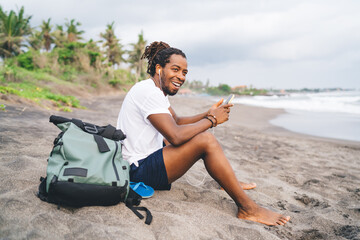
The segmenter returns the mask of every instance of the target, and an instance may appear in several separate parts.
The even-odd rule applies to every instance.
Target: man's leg
[[[168,177],[169,184],[171,183],[185,174],[190,167],[197,161],[202,158],[204,161],[205,166],[210,175],[219,183],[235,202],[238,207],[238,212],[237,217],[262,223],[268,225],[284,225],[290,218],[260,207],[245,194],[235,175],[235,174],[220,145],[212,134],[208,132],[204,132],[197,135],[187,142],[177,147],[171,145],[164,147],[163,151],[164,161]]]
[[[257,184],[256,186],[256,183],[247,183],[239,181],[240,185],[241,186],[243,190],[250,190],[256,188]],[[164,141],[164,142],[166,146],[171,145],[165,138]],[[221,186],[221,190],[225,190],[222,188]]]

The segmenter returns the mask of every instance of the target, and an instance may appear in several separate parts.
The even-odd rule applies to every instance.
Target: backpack
[[[130,169],[128,161],[122,159],[121,146],[120,141],[126,138],[123,132],[110,125],[101,127],[93,124],[83,122],[78,119],[69,119],[62,117],[52,115],[49,120],[61,130],[60,134],[55,138],[53,148],[48,159],[47,174],[45,178],[41,177],[38,196],[41,200],[61,206],[77,207],[90,206],[109,206],[123,202],[141,219],[145,218],[138,211],[146,211],[146,224],[150,224],[152,220],[152,216],[149,210],[144,207],[133,207],[139,205],[142,198],[130,188],[130,184],[129,173]]]

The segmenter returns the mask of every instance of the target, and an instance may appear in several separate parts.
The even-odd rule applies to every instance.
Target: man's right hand
[[[222,102],[223,104],[224,99],[222,97],[217,103],[213,104],[211,108],[209,109],[208,114],[210,114],[210,111],[213,110],[214,110],[220,106],[221,106]]]
[[[224,99],[222,98],[221,100],[213,105],[208,112],[210,114],[208,115],[213,115],[216,117],[217,123],[218,125],[228,120],[229,118],[230,108],[231,106],[232,108],[233,104],[220,105],[222,104]]]

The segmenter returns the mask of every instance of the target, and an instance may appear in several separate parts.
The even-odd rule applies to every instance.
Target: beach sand
[[[81,101],[87,110],[75,110],[71,113],[58,112],[22,103],[5,103],[7,111],[0,111],[0,239],[360,239],[360,143],[313,137],[293,133],[269,124],[268,120],[283,112],[281,109],[269,109],[239,105],[233,106],[229,121],[209,131],[213,132],[222,146],[239,180],[247,182],[257,182],[257,188],[245,192],[256,202],[262,206],[291,217],[291,221],[284,226],[269,227],[261,224],[236,218],[237,208],[232,200],[206,172],[201,160],[184,176],[173,184],[171,191],[156,191],[153,197],[142,201],[141,205],[146,207],[153,213],[153,221],[150,226],[141,221],[123,204],[107,207],[62,208],[58,210],[56,205],[45,203],[36,197],[40,176],[46,176],[47,159],[52,148],[52,142],[59,132],[56,126],[48,122],[49,116],[53,114],[73,118],[77,118],[100,125],[116,124],[117,117],[124,95],[112,95],[107,97],[86,98]],[[170,98],[172,106],[178,115],[189,115],[208,110],[212,103],[203,98],[176,96]]]

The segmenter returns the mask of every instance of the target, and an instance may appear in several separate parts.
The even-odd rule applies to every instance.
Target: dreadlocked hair
[[[166,64],[170,62],[169,58],[174,54],[184,56],[182,57],[186,58],[185,54],[180,50],[179,49],[170,47],[167,43],[161,41],[159,42],[155,41],[150,44],[150,45],[146,47],[141,59],[147,59],[148,61],[147,73],[151,76],[153,77],[155,74],[156,70],[156,66],[158,63],[161,67],[165,67]]]

